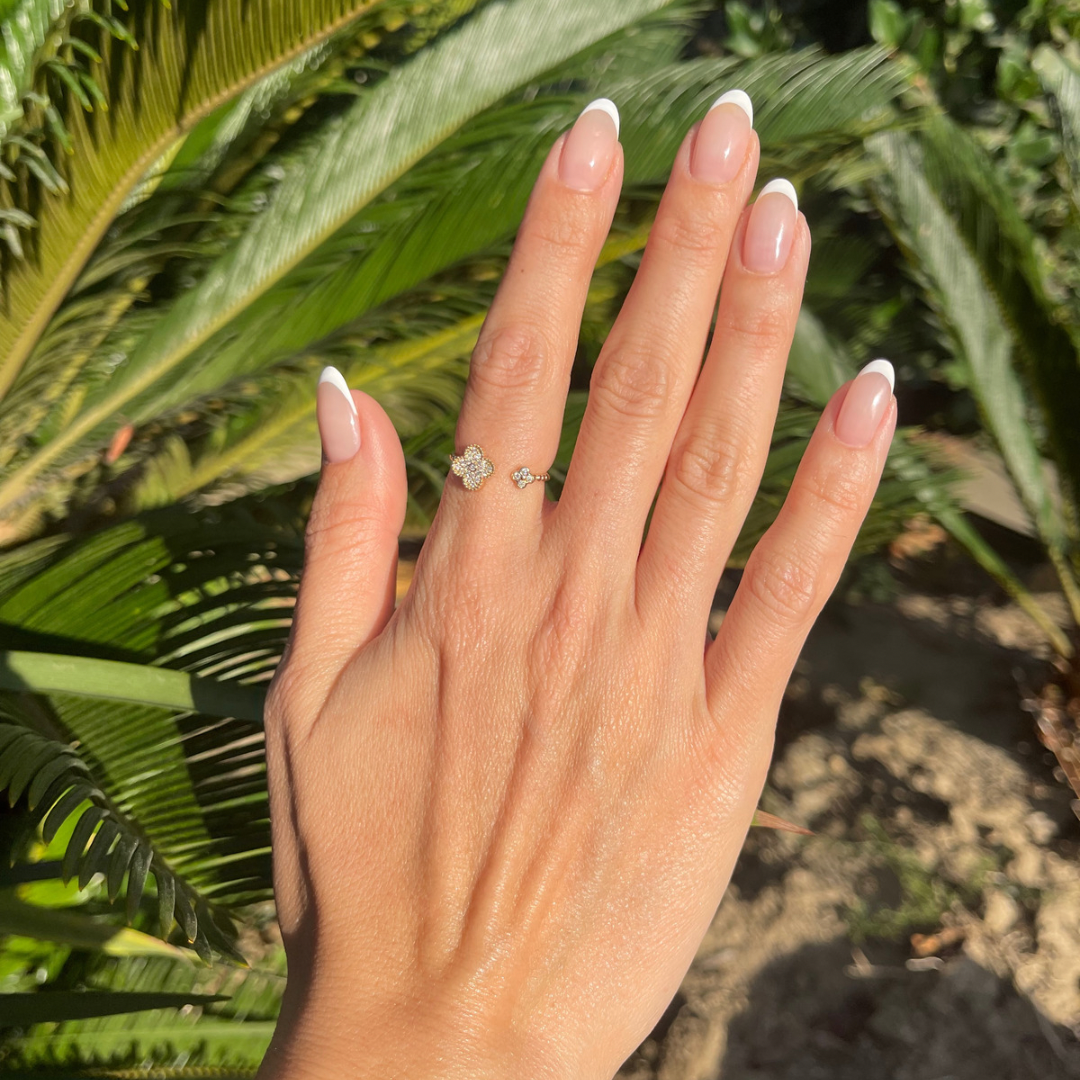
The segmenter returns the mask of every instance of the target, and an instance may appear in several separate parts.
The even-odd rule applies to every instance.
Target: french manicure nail
[[[351,459],[359,449],[361,439],[356,405],[345,379],[339,370],[331,366],[326,366],[320,376],[317,389],[317,418],[324,454],[327,462],[336,463]]]
[[[620,125],[618,109],[609,99],[600,98],[586,106],[570,131],[563,146],[559,164],[559,175],[564,184],[573,189],[581,191],[593,191],[600,187],[608,176],[615,155]]]
[[[749,96],[742,90],[731,90],[722,95],[714,102],[697,131],[690,159],[690,172],[696,179],[709,183],[721,184],[730,182],[737,176],[744,162],[749,143],[753,117],[753,108]]]
[[[859,448],[867,446],[875,435],[892,398],[895,379],[893,365],[886,359],[877,359],[866,365],[852,382],[835,421],[834,432],[839,440],[849,446]]]
[[[775,273],[784,266],[790,253],[798,214],[798,199],[793,185],[783,178],[771,181],[763,187],[751,211],[743,242],[743,262],[747,269],[760,273]]]

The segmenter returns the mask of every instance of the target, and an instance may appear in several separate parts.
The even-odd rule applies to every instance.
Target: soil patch
[[[869,1076],[907,1080],[1017,1080],[1080,1077],[1080,833],[1068,788],[1053,778],[1054,760],[1035,740],[1030,717],[1019,707],[1026,688],[1038,684],[1047,654],[1035,629],[1019,609],[977,598],[915,594],[889,606],[835,605],[817,625],[794,675],[780,719],[777,754],[763,801],[765,809],[816,831],[811,838],[753,828],[728,893],[671,1010],[619,1074],[627,1080],[860,1080]]]

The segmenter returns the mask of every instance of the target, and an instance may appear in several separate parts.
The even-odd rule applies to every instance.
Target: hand
[[[748,208],[760,144],[737,93],[710,111],[681,146],[635,282],[595,368],[587,411],[559,504],[545,501],[541,482],[519,490],[510,474],[524,464],[538,474],[554,459],[588,280],[616,208],[623,166],[613,109],[591,107],[553,148],[538,180],[509,265],[476,347],[456,435],[459,449],[478,443],[496,469],[477,491],[451,475],[408,593],[394,612],[396,543],[407,499],[403,454],[390,421],[372,399],[326,380],[318,391],[326,463],[310,521],[306,561],[290,646],[271,689],[267,726],[277,903],[291,966],[285,1008],[261,1077],[610,1077],[655,1024],[677,989],[725,889],[765,779],[780,697],[809,628],[835,584],[878,481],[896,419],[888,365],[880,362],[838,392],[823,415],[782,511],[753,554],[715,641],[706,634],[713,594],[764,468],[810,250],[809,229],[784,181]],[[701,364],[719,292],[715,337]]]

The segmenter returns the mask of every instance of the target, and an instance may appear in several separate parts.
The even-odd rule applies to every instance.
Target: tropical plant
[[[836,191],[863,178],[863,140],[906,120],[897,105],[906,75],[875,46],[832,57],[815,48],[697,56],[689,44],[704,5],[660,0],[369,1],[208,0],[170,7],[154,0],[114,8],[105,0],[7,0],[0,87],[8,94],[2,115],[0,406],[0,645],[0,784],[14,810],[0,819],[17,866],[0,880],[0,990],[20,995],[0,1017],[0,1070],[63,1075],[250,1075],[266,1044],[281,993],[283,960],[272,917],[260,697],[286,639],[302,554],[302,525],[319,462],[312,398],[318,368],[331,361],[386,407],[404,438],[410,471],[409,532],[421,536],[437,501],[469,356],[535,175],[551,141],[599,89],[620,103],[628,168],[626,194],[592,286],[555,477],[557,491],[583,409],[589,368],[636,265],[667,169],[685,130],[724,85],[740,84],[755,98],[765,172],[783,172],[811,192]],[[872,343],[826,331],[813,306],[828,308],[853,266],[846,237],[822,230],[765,481],[733,560],[738,564],[775,514],[821,405]],[[875,549],[928,499],[944,500],[942,477],[905,433],[860,544]]]
[[[1080,768],[1073,744],[1080,736],[1080,445],[1080,301],[1080,7],[1074,2],[1033,3],[1014,14],[984,0],[956,5],[946,19],[924,4],[903,8],[891,0],[874,0],[869,11],[877,39],[897,52],[928,119],[914,132],[880,132],[868,140],[868,150],[881,167],[866,188],[904,254],[907,271],[921,290],[925,315],[945,345],[949,364],[939,369],[954,391],[969,395],[1056,574],[1071,617],[1071,628],[1061,626],[1011,570],[1004,557],[953,507],[940,507],[939,519],[1038,623],[1058,657],[1057,678],[1030,702],[1043,740],[1058,756],[1062,770],[1080,798]]]

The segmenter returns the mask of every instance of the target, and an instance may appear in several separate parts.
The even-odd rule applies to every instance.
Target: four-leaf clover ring
[[[475,490],[481,487],[485,479],[494,473],[495,465],[486,458],[480,446],[473,444],[467,447],[461,455],[450,454],[451,470],[460,479],[467,490]],[[539,475],[533,474],[527,466],[522,466],[511,475],[520,490],[536,481],[546,481],[550,479],[549,474],[543,473]]]

